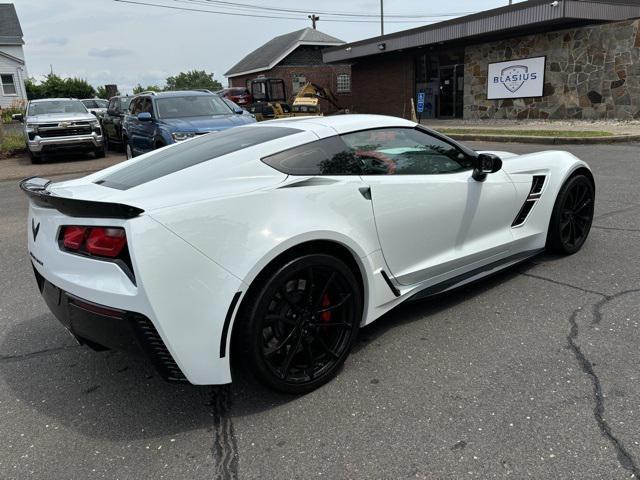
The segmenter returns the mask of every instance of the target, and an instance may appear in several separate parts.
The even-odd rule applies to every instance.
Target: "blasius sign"
[[[487,99],[511,99],[516,98],[539,97],[543,95],[544,78],[545,70],[545,57],[537,57],[533,58],[529,58],[489,64],[488,69],[488,78]]]

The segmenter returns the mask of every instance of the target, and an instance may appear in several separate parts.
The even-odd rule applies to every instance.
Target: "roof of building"
[[[473,39],[478,42],[495,38],[524,35],[551,29],[555,30],[593,23],[618,21],[640,17],[640,0],[530,0],[523,2],[412,29],[367,39],[323,50],[323,60],[328,63],[349,61],[356,58],[430,45],[466,41]]]
[[[331,36],[314,29],[308,27],[303,29],[275,37],[257,49],[247,55],[224,74],[228,77],[232,77],[271,69],[283,59],[301,45],[336,46],[346,43],[344,41]]]
[[[24,43],[23,38],[23,34],[15,8],[13,4],[0,4],[0,45],[21,45]]]

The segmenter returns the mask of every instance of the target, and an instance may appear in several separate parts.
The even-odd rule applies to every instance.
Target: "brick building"
[[[349,62],[336,62],[329,65],[323,62],[322,51],[327,47],[343,45],[345,42],[311,28],[306,28],[276,37],[247,55],[229,70],[225,73],[230,87],[245,87],[250,80],[259,77],[281,78],[285,81],[286,93],[289,98],[293,97],[306,82],[311,82],[332,90],[336,95],[342,107],[351,108],[351,68]],[[323,111],[331,111],[330,105],[322,105]]]
[[[425,97],[423,118],[512,119],[640,119],[640,0],[529,0],[511,5],[426,26],[325,49],[322,57],[327,64],[352,63],[352,111],[362,113],[381,113],[410,118],[412,100],[422,93]]]

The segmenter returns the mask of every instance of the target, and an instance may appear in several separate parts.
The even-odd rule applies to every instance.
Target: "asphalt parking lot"
[[[640,477],[640,312],[640,145],[574,146],[566,148],[590,163],[597,179],[596,220],[584,250],[571,257],[542,256],[488,280],[434,300],[402,306],[361,331],[359,342],[337,379],[305,397],[282,396],[262,389],[240,372],[230,389],[166,384],[140,359],[113,352],[96,353],[76,345],[51,314],[38,294],[25,249],[27,201],[14,181],[0,182],[0,433],[0,478],[238,479],[335,479],[458,478],[625,479]],[[473,148],[527,152],[547,148],[533,145],[472,144]]]

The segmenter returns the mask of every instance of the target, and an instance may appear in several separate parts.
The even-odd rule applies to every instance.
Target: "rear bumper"
[[[186,381],[185,377],[168,350],[151,321],[142,314],[113,308],[87,301],[62,290],[44,278],[34,267],[34,271],[39,290],[51,311],[62,324],[79,342],[97,350],[114,349],[143,354],[147,356],[164,379],[170,381]]]

